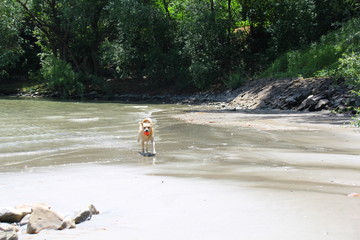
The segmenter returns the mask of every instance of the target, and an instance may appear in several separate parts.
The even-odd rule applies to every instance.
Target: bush
[[[324,76],[332,76],[336,75],[337,69],[340,63],[339,60],[343,54],[347,54],[354,51],[357,52],[360,50],[360,33],[359,28],[360,22],[360,18],[356,18],[343,25],[343,27],[335,31],[323,36],[319,42],[315,43],[308,47],[300,50],[286,52],[275,60],[259,77],[295,77],[299,76],[310,77],[319,75]]]
[[[225,86],[232,89],[238,88],[244,84],[247,78],[247,77],[245,73],[245,68],[246,67],[242,66],[235,71],[230,73],[228,77],[224,82]]]
[[[85,88],[83,84],[78,80],[78,76],[72,69],[69,63],[66,62],[57,58],[52,55],[46,55],[41,58],[41,67],[40,72],[42,76],[45,80],[49,89],[53,91],[57,91],[62,97],[67,97],[71,96],[82,95]]]
[[[356,93],[360,96],[360,52],[354,53],[354,52],[350,54],[344,54],[342,58],[339,59],[340,64],[338,70],[339,68],[339,72],[346,80],[347,84],[351,85],[355,89]]]
[[[343,57],[339,59],[340,64],[338,69],[340,74],[345,78],[347,84],[353,87],[353,93],[359,96],[360,96],[360,52],[356,52],[358,53],[344,54]],[[357,127],[360,127],[360,108],[357,108],[357,114],[353,119],[352,123]]]

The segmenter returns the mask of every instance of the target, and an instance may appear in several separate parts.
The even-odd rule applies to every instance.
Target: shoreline
[[[0,94],[0,97],[33,98],[42,98],[54,100],[85,101],[118,102],[137,102],[141,103],[197,105],[214,106],[221,109],[244,110],[285,110],[318,112],[324,110],[331,110],[344,113],[356,114],[356,107],[360,107],[360,97],[350,94],[351,89],[342,82],[332,78],[301,78],[271,79],[260,79],[248,80],[244,85],[234,89],[212,91],[212,90],[188,93],[177,90],[177,91],[170,90],[170,94],[166,89],[149,89],[149,92],[141,92],[131,93],[134,89],[130,88],[128,93],[114,91],[110,96],[97,91],[92,91],[85,93],[83,97],[78,96],[67,99],[63,99],[54,93],[42,93],[41,91],[34,90],[27,92],[20,92],[12,94]]]

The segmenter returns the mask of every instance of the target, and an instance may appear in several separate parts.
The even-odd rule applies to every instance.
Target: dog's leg
[[[155,142],[156,141],[152,140],[152,153],[155,154],[156,154],[155,147]]]
[[[146,143],[146,153],[148,153],[148,140]]]
[[[142,153],[145,153],[144,149],[145,151],[144,145],[144,141],[142,141]]]

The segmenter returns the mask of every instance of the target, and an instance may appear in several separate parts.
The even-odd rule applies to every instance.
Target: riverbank
[[[123,80],[115,81],[109,81],[108,86],[111,91],[105,93],[100,90],[90,90],[82,96],[74,96],[72,98],[95,101],[111,101],[134,102],[161,103],[196,104],[205,105],[214,105],[220,108],[233,109],[273,109],[303,111],[310,111],[333,110],[339,112],[355,113],[355,108],[360,106],[360,98],[351,93],[351,89],[338,79],[330,78],[303,78],[274,79],[265,79],[249,80],[245,82],[243,86],[233,90],[227,89],[216,89],[200,92],[194,89],[185,91],[174,87],[155,86],[147,85],[142,82],[135,81],[131,84],[127,81]],[[47,92],[39,85],[22,87],[15,85],[16,87],[10,91],[8,86],[4,91],[0,91],[3,96],[28,97],[42,97],[56,99],[60,98],[57,93]]]

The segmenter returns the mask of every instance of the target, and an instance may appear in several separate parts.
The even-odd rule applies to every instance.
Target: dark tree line
[[[289,50],[299,49],[317,40],[323,35],[337,28],[341,23],[358,16],[359,4],[357,0],[76,0],[2,0],[0,6],[0,81],[20,76],[26,76],[31,79],[42,79],[48,86],[64,95],[79,94],[91,86],[103,84],[104,80],[109,78],[138,79],[161,85],[191,86],[203,89],[217,83],[233,86],[245,79],[264,70],[274,59]]]

